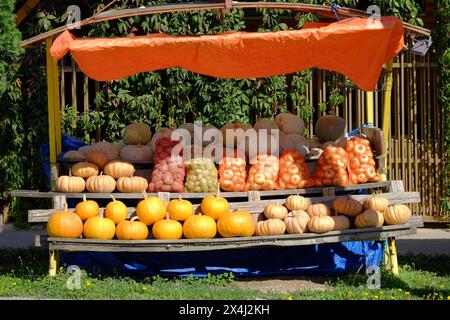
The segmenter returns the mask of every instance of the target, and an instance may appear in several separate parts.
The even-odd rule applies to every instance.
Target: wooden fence
[[[403,180],[406,191],[420,191],[422,203],[413,205],[413,210],[415,214],[434,216],[442,215],[441,200],[443,196],[442,177],[443,163],[442,115],[438,105],[437,88],[437,64],[430,61],[429,55],[422,57],[416,56],[408,51],[404,51],[394,60],[393,67],[392,108],[387,161],[387,176],[389,180]],[[98,83],[88,78],[78,70],[73,60],[65,58],[60,66],[61,100],[61,106],[70,105],[76,106],[79,111],[88,111],[94,100],[95,94],[99,87]],[[322,113],[317,106],[322,102],[326,102],[333,87],[339,86],[338,80],[343,77],[324,70],[314,70],[312,79],[309,83],[306,96],[315,108],[314,115],[307,121],[309,133],[313,134],[313,124]],[[366,107],[366,93],[358,88],[349,86],[344,88],[344,99],[343,108],[337,110],[337,114],[345,118],[347,122],[347,132],[355,129],[367,122]],[[373,103],[374,125],[382,128],[382,107],[384,87],[383,82],[384,70],[378,85],[373,95],[374,99]],[[100,139],[100,130],[97,130],[97,139]]]

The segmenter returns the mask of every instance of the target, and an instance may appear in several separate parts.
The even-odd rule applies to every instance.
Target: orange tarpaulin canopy
[[[402,23],[396,17],[381,17],[379,21],[360,18],[352,18],[328,24],[310,24],[299,30],[260,33],[256,32],[234,32],[215,35],[187,36],[173,36],[162,34],[157,34],[119,38],[105,38],[77,39],[67,30],[55,40],[50,52],[54,58],[60,59],[70,51],[82,71],[91,78],[100,81],[116,80],[136,73],[174,67],[181,67],[191,71],[216,77],[231,78],[247,78],[264,77],[285,74],[315,67],[338,72],[344,74],[363,90],[370,91],[374,89],[380,75],[383,64],[391,60],[404,46]]]

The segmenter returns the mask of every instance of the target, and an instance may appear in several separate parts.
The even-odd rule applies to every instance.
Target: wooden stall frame
[[[100,13],[82,21],[81,26],[103,21],[107,21],[132,16],[145,15],[168,12],[221,9],[240,8],[260,8],[294,10],[310,12],[317,12],[323,15],[330,15],[330,11],[329,7],[289,3],[253,2],[233,2],[225,0],[224,3],[214,4],[182,4],[159,6],[144,8],[117,10],[112,10]],[[59,93],[59,86],[58,69],[56,61],[50,54],[49,50],[52,44],[52,38],[65,30],[68,27],[64,26],[29,39],[22,41],[21,46],[25,47],[45,40],[47,49],[48,106],[50,153],[50,162],[52,173],[56,168],[56,156],[61,150],[61,136],[60,115],[61,109]],[[383,129],[386,145],[388,145],[388,130],[390,122],[392,79],[392,61],[388,65],[388,73],[386,77],[386,89],[384,98],[383,115]],[[393,274],[398,274],[398,265],[396,254],[394,235],[388,237],[390,263],[389,267]],[[367,92],[366,118],[368,122],[374,122],[373,107],[373,92]],[[367,13],[362,11],[344,8],[338,10],[340,16],[345,17],[359,16],[368,17]],[[404,23],[406,31],[424,35],[430,35],[429,30]],[[55,275],[57,270],[57,258],[53,249],[50,253],[50,276]],[[403,186],[398,191],[403,192]],[[253,199],[257,195],[252,195]]]

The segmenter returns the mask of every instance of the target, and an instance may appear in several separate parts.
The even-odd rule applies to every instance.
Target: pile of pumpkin
[[[306,232],[323,233],[335,230],[343,230],[351,228],[353,224],[357,228],[365,228],[380,227],[384,224],[390,225],[403,224],[407,222],[411,216],[411,211],[406,205],[400,204],[389,206],[389,201],[387,198],[378,196],[370,196],[365,199],[362,204],[358,201],[349,197],[344,197],[336,198],[333,202],[333,207],[334,215],[332,215],[331,210],[325,205],[321,203],[311,204],[308,199],[298,195],[292,195],[287,198],[284,205],[277,203],[268,204],[264,209],[264,216],[268,219],[258,222],[256,228],[256,235],[283,235],[286,231],[290,234],[297,234]]]
[[[96,201],[84,199],[76,207],[74,212],[68,212],[66,204],[64,211],[58,211],[52,214],[47,225],[47,230],[50,237],[74,238],[101,239],[111,240],[115,237],[120,240],[146,240],[149,235],[149,228],[154,239],[176,240],[184,237],[188,239],[214,239],[218,234],[223,238],[279,235],[288,234],[299,234],[307,232],[324,233],[335,230],[349,229],[353,223],[358,228],[380,227],[384,224],[390,225],[406,223],[411,216],[411,211],[406,205],[400,204],[389,206],[388,199],[378,196],[369,196],[362,203],[351,198],[336,198],[333,203],[334,216],[326,205],[320,203],[311,204],[309,199],[296,195],[289,196],[284,205],[277,203],[268,204],[264,209],[265,220],[255,221],[255,215],[243,210],[229,211],[229,202],[218,195],[210,195],[203,199],[197,214],[192,203],[184,199],[172,199],[167,205],[159,197],[148,197],[144,191],[144,199],[137,204],[135,215],[129,220],[126,204],[112,197],[112,201],[105,207],[103,216],[100,215],[100,209]]]
[[[84,198],[82,202],[78,203],[74,212],[69,212],[66,204],[64,211],[58,211],[52,214],[47,224],[47,229],[49,237],[76,238],[83,237],[87,239],[102,239],[109,240],[115,237],[120,240],[143,240],[148,238],[150,228],[152,238],[159,239],[175,240],[184,237],[188,239],[203,239],[214,238],[218,232],[222,237],[251,236],[255,233],[255,226],[252,215],[245,211],[237,211],[229,212],[229,204],[226,199],[217,195],[210,195],[204,198],[200,206],[200,212],[196,213],[192,203],[184,199],[172,199],[167,205],[159,197],[148,197],[144,191],[144,199],[138,203],[135,215],[128,220],[128,209],[124,203],[114,198],[105,208],[101,217],[99,205],[95,201]]]

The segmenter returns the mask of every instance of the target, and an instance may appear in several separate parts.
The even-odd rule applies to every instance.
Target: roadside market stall
[[[170,36],[162,34],[122,38],[75,38],[69,30],[59,30],[24,41],[24,45],[43,40],[47,40],[47,56],[51,165],[54,183],[50,192],[18,190],[13,192],[13,196],[53,198],[55,206],[49,210],[29,210],[29,222],[46,222],[55,212],[63,209],[67,199],[106,199],[113,195],[117,199],[142,199],[141,192],[114,192],[121,175],[107,174],[107,163],[118,159],[98,160],[98,152],[86,157],[97,165],[97,173],[85,178],[78,176],[81,187],[77,189],[63,189],[61,179],[72,179],[60,170],[55,156],[61,151],[61,131],[59,122],[59,89],[56,60],[70,52],[82,71],[91,78],[101,81],[115,80],[140,72],[178,66],[199,73],[217,77],[234,78],[265,77],[293,72],[314,67],[331,70],[344,74],[359,87],[369,92],[375,88],[384,64],[388,64],[404,47],[404,31],[427,34],[425,29],[415,29],[393,17],[367,18],[367,14],[352,10],[333,8],[342,17],[351,18],[331,23],[308,23],[300,30],[259,33],[241,32],[200,36]],[[396,216],[401,207],[395,205],[421,202],[418,192],[404,192],[402,182],[384,180],[381,174],[387,136],[375,128],[365,128],[357,139],[365,140],[357,147],[370,151],[371,168],[375,168],[360,181],[357,174],[351,176],[349,162],[352,154],[348,138],[342,146],[333,144],[325,148],[318,159],[310,157],[303,184],[282,185],[283,178],[278,169],[283,156],[293,157],[300,153],[281,153],[273,180],[277,185],[272,187],[251,187],[259,184],[247,180],[245,189],[221,192],[221,197],[229,201],[228,209],[248,212],[256,225],[256,235],[226,236],[218,228],[222,237],[191,237],[183,230],[186,239],[113,240],[72,237],[55,237],[45,238],[51,253],[51,275],[56,272],[55,252],[62,251],[88,252],[143,252],[200,251],[204,252],[231,249],[295,246],[352,241],[389,239],[389,264],[394,274],[398,272],[394,238],[399,235],[413,233],[421,223],[420,219],[412,218],[400,223],[386,223],[376,221],[374,225],[357,222],[355,217],[362,214],[362,204],[358,213],[346,213],[346,209],[338,209],[339,199],[353,203],[364,203],[364,209],[372,210],[368,195],[352,194],[364,190],[377,190],[377,196],[387,203],[385,208],[367,214],[380,216],[374,212],[391,210]],[[308,220],[330,215],[328,208],[332,207],[335,212],[347,216],[344,227],[333,226],[325,231],[308,224],[310,232],[275,232],[258,231],[269,221],[285,225],[289,205],[282,206],[289,196],[308,199],[310,208],[316,205],[327,213],[308,212]],[[133,15],[208,9],[225,9],[231,5],[227,0],[226,4],[196,4],[164,6],[131,10],[104,12],[84,21],[82,25]],[[200,202],[218,190],[190,190],[186,182],[183,189],[173,188],[174,181],[163,184],[169,189],[157,188],[158,179],[152,175],[145,197],[159,197],[167,205],[171,199],[181,198]],[[236,8],[262,7],[332,13],[329,7],[278,3],[234,3]],[[342,150],[344,178],[335,175],[329,182],[322,174],[321,161]],[[383,116],[383,127],[390,126],[390,92],[392,80],[387,72]],[[109,177],[110,189],[105,188],[106,182],[101,182],[102,188],[88,181],[91,177],[103,179]],[[127,208],[127,218],[140,210],[138,205]],[[298,167],[306,168],[304,161],[308,154],[298,157]],[[201,204],[192,204],[193,211],[204,211]],[[268,212],[273,209],[282,212],[282,217]],[[369,156],[364,153],[364,158],[353,156],[356,163]],[[153,172],[158,167],[153,155]],[[137,166],[140,160],[129,160]],[[103,169],[104,175],[98,175],[98,169]],[[54,43],[51,38],[61,33]],[[332,168],[330,174],[334,175],[336,170]],[[74,166],[81,161],[72,161]],[[306,206],[303,211],[311,210]]]

